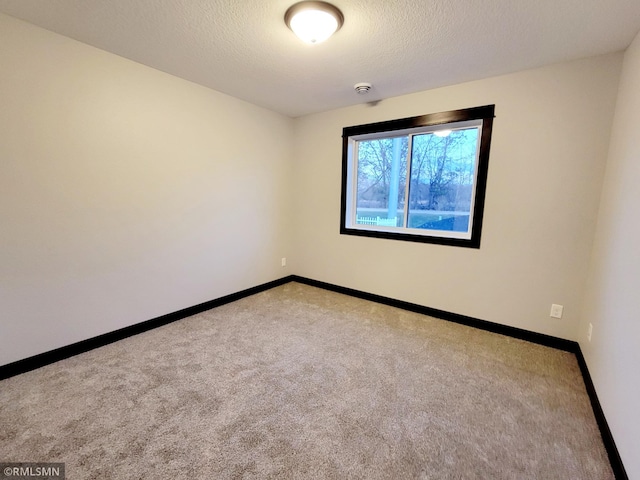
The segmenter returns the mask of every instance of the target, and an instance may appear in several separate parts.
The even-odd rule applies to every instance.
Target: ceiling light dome
[[[302,1],[291,6],[285,14],[285,22],[290,29],[304,42],[314,44],[319,43],[327,39],[341,27],[344,21],[344,17],[338,8],[326,2],[320,1]]]

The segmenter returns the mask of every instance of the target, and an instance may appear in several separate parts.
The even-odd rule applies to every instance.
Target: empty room
[[[640,135],[640,4],[637,0],[532,2],[440,0],[302,1],[0,0],[0,478],[111,479],[147,478],[488,479],[640,479],[640,321],[640,215]]]

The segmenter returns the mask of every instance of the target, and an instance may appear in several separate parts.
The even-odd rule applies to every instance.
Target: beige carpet
[[[67,479],[233,479],[238,478],[397,479],[609,479],[613,477],[575,358],[572,354],[295,283],[289,284],[19,376],[0,382],[0,461],[66,462]]]

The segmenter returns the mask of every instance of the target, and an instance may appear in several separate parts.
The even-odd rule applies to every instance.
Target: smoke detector
[[[365,94],[369,92],[371,90],[372,86],[370,83],[362,82],[354,85],[354,90],[359,94]]]

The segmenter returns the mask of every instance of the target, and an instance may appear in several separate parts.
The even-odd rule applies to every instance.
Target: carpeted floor
[[[248,478],[373,479],[609,479],[613,477],[576,360],[572,354],[295,283],[291,283],[10,379],[0,382],[0,461],[66,462],[67,479],[225,479]]]

